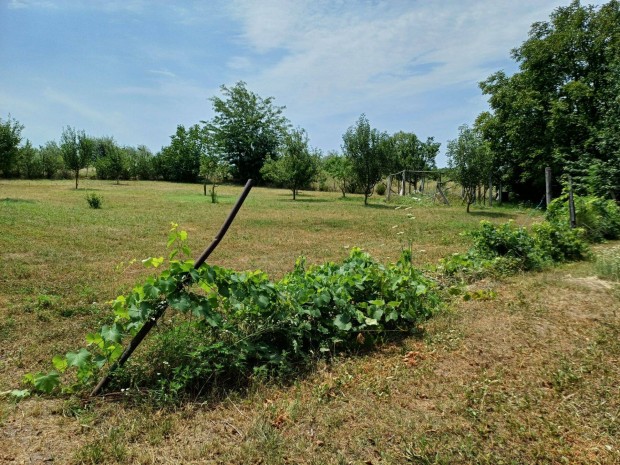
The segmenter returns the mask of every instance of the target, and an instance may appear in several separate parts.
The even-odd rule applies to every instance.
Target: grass
[[[309,464],[574,463],[620,463],[620,323],[617,312],[620,301],[618,286],[598,277],[597,261],[569,265],[545,272],[473,284],[441,314],[426,323],[420,336],[382,346],[378,351],[323,364],[287,385],[251,383],[247,392],[232,392],[218,402],[192,403],[168,410],[125,402],[121,393],[102,399],[30,397],[18,403],[0,397],[0,463],[54,460],[58,463],[305,463]],[[135,182],[120,185],[83,179],[77,192],[70,182],[0,181],[0,392],[18,388],[22,374],[48,368],[51,355],[81,347],[84,335],[109,317],[106,302],[130,287],[146,273],[139,265],[128,266],[130,259],[163,255],[170,220],[178,223],[190,233],[190,243],[197,255],[210,242],[242,188],[231,186],[218,187],[220,203],[211,204],[199,185]],[[209,262],[238,269],[262,268],[275,278],[290,270],[297,255],[306,255],[311,263],[343,259],[351,246],[360,246],[382,261],[395,259],[402,248],[412,245],[415,260],[421,265],[469,247],[461,232],[475,228],[481,219],[530,224],[539,214],[511,208],[475,209],[476,215],[466,215],[464,206],[398,205],[371,198],[374,208],[365,208],[361,196],[340,199],[336,193],[307,192],[294,203],[287,192],[255,187],[228,234]],[[95,191],[106,199],[101,209],[90,209],[83,199],[86,191]],[[600,257],[614,245],[595,250]]]

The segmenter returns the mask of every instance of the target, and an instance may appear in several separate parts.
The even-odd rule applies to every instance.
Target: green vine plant
[[[188,316],[176,326],[158,334],[145,350],[148,363],[134,363],[115,374],[112,386],[122,386],[164,393],[165,400],[177,399],[185,392],[203,392],[207,385],[220,383],[227,385],[257,376],[283,376],[294,373],[317,357],[369,347],[393,333],[409,333],[422,321],[430,317],[440,304],[435,282],[425,276],[411,264],[410,251],[405,251],[397,262],[385,265],[376,262],[366,253],[355,247],[343,262],[309,266],[303,257],[297,259],[293,271],[274,283],[261,270],[241,272],[206,264],[195,270],[187,243],[187,233],[173,223],[167,245],[171,251],[167,257],[150,257],[143,261],[144,266],[158,272],[111,302],[113,321],[86,336],[86,348],[52,357],[53,371],[25,375],[25,382],[36,391],[44,393],[84,393],[122,355],[125,345],[149,319],[157,317],[169,308],[173,314]]]

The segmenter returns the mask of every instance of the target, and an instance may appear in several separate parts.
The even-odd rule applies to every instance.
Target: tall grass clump
[[[604,250],[597,255],[595,265],[596,270],[599,277],[615,281],[620,281],[620,247],[617,246],[612,248]]]
[[[607,239],[611,240],[620,238],[620,209],[615,201],[603,199],[599,197],[587,196],[574,196],[576,222],[578,227],[584,230],[586,239],[591,242],[600,242]],[[568,194],[565,194],[552,201],[548,208],[546,215],[547,220],[551,223],[561,225],[568,225],[570,220],[569,215]]]

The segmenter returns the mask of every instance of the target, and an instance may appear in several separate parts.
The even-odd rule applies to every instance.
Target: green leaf
[[[150,257],[142,261],[145,267],[151,267],[156,268],[160,266],[163,263],[164,259],[163,257],[153,258],[155,257]]]
[[[55,371],[51,371],[49,374],[40,373],[34,376],[33,384],[36,389],[41,392],[49,394],[58,386],[60,385],[60,377],[59,373]]]
[[[334,319],[334,325],[339,329],[343,331],[347,331],[351,330],[352,327],[351,320],[350,316],[342,314],[338,314]]]
[[[369,326],[374,326],[378,325],[378,321],[376,319],[370,318],[365,318],[365,324]]]
[[[31,392],[27,389],[23,389],[25,390],[13,390],[9,392],[9,395],[13,398],[17,400],[21,400],[25,398],[30,396]]]
[[[379,306],[377,307],[383,306],[385,305],[385,301],[380,299],[378,300],[373,300],[369,301],[369,303],[375,306]]]
[[[260,294],[257,299],[257,302],[260,307],[264,309],[268,307],[270,303],[270,299],[264,294]]]
[[[118,324],[114,324],[109,326],[105,325],[101,328],[100,334],[104,341],[111,342],[120,343],[122,336],[122,327]]]
[[[52,359],[52,363],[55,368],[61,373],[63,373],[66,369],[68,365],[67,363],[67,359],[64,357],[59,355],[55,355]]]
[[[75,353],[70,352],[66,354],[66,359],[69,366],[82,367],[86,365],[90,361],[91,355],[89,351],[83,348],[79,352]]]
[[[186,312],[192,308],[192,303],[191,299],[187,294],[183,293],[178,294],[169,296],[168,299],[168,303],[170,307],[182,312]]]

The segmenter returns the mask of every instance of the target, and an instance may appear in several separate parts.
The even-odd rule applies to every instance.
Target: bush
[[[97,209],[101,208],[103,197],[95,193],[90,193],[86,195],[86,199],[88,204],[90,208]]]
[[[515,227],[512,221],[496,226],[487,221],[482,221],[479,230],[469,233],[474,238],[474,246],[465,254],[456,254],[440,261],[440,271],[449,276],[457,276],[463,279],[475,279],[488,274],[509,274],[517,271],[538,270],[556,263],[585,258],[588,254],[588,247],[583,238],[583,229],[570,229],[568,225],[545,222],[533,225],[530,231],[522,227]]]
[[[616,239],[620,238],[620,209],[615,201],[589,196],[574,196],[576,220],[577,226],[584,229],[586,239],[592,242],[600,242],[606,239]],[[565,194],[552,201],[548,208],[546,217],[549,222],[560,225],[569,225],[569,217],[568,194]]]
[[[380,196],[383,196],[385,193],[387,188],[385,184],[382,182],[378,184],[377,184],[375,188],[376,194]]]

